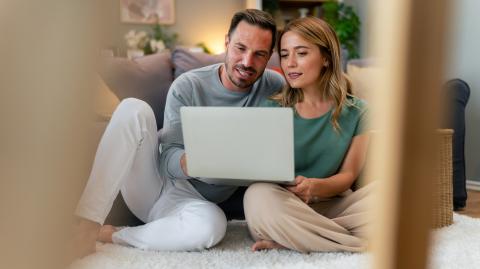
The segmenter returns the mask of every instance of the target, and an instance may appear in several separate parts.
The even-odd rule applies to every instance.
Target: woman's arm
[[[352,138],[352,142],[348,150],[339,172],[331,177],[321,179],[315,178],[306,178],[302,176],[297,176],[296,181],[296,185],[291,187],[287,187],[287,189],[294,193],[307,203],[313,202],[316,199],[322,199],[332,197],[341,193],[349,189],[353,183],[358,177],[364,165],[369,141],[369,133],[362,134]]]

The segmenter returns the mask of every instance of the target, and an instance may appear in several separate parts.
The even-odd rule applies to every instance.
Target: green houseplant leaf
[[[360,27],[361,23],[359,18],[352,7],[348,6],[343,3],[339,3],[335,1],[328,1],[322,5],[324,17],[323,18],[333,27],[337,34],[341,45],[345,47],[348,51],[350,58],[359,58],[358,47],[358,42],[360,31]]]

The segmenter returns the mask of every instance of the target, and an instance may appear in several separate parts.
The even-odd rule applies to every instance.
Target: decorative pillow
[[[172,59],[174,70],[174,77],[176,78],[183,73],[193,69],[217,63],[223,62],[225,58],[225,53],[215,55],[211,55],[203,52],[192,52],[185,48],[178,48],[173,51],[172,55]],[[274,52],[266,67],[281,73],[278,53]]]
[[[224,53],[215,55],[211,55],[203,52],[192,52],[185,48],[176,48],[172,54],[172,61],[174,70],[174,78],[176,78],[182,74],[190,70],[217,63],[224,61],[225,55]]]
[[[379,69],[374,64],[373,60],[367,59],[356,59],[348,62],[347,67],[347,74],[350,79],[352,83],[353,91],[355,95],[364,100],[369,101],[372,91],[371,85],[372,81],[375,81],[375,77],[378,75]]]
[[[275,50],[271,57],[268,63],[267,64],[267,68],[271,69],[279,73],[283,76],[283,73],[281,69],[280,63],[280,59],[278,54]]]
[[[148,103],[152,108],[156,117],[157,127],[159,130],[163,125],[163,114],[167,93],[173,80],[173,73],[171,59],[171,53],[167,51],[160,53],[154,54],[132,60],[124,58],[107,58],[102,64],[100,70],[100,74],[107,85],[117,97],[121,100],[128,97],[132,97],[140,99]]]

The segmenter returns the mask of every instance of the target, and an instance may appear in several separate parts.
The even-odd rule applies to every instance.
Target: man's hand
[[[181,157],[180,161],[180,165],[182,169],[184,174],[187,176],[188,176],[187,165],[186,159],[186,155],[184,152],[183,155]]]
[[[295,178],[295,185],[286,187],[289,191],[293,193],[297,196],[303,201],[308,204],[313,203],[318,201],[318,197],[314,196],[313,193],[314,186],[315,180],[300,175]]]

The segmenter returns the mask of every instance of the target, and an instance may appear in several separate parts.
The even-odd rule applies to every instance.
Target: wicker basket
[[[440,149],[438,171],[438,179],[434,197],[435,206],[434,209],[434,228],[438,228],[450,225],[453,221],[453,192],[452,179],[453,175],[452,158],[452,143],[453,129],[439,129],[438,132],[440,143],[439,151]]]

